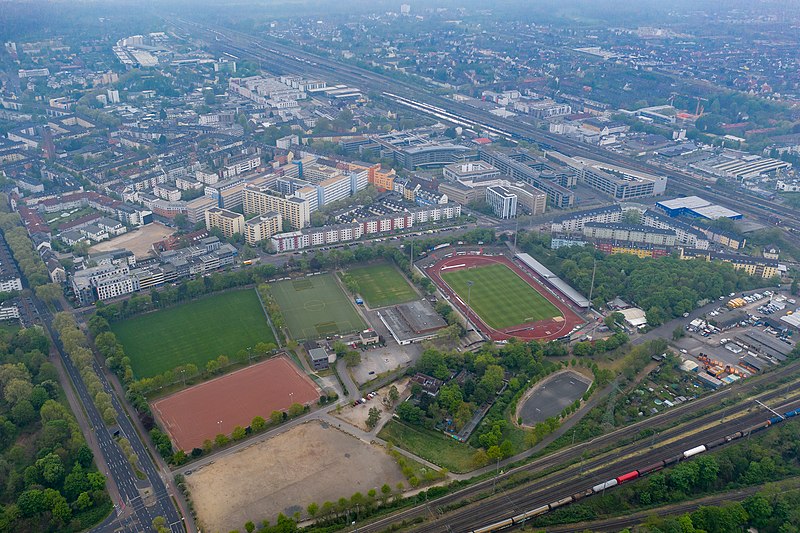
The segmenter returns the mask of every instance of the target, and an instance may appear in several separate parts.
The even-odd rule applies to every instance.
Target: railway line
[[[735,501],[742,501],[763,489],[764,485],[748,487],[703,498],[663,507],[649,509],[627,515],[588,522],[551,526],[547,527],[547,533],[577,533],[589,530],[595,532],[619,532],[626,528],[631,528],[645,521],[651,515],[668,516],[674,516],[693,511],[702,506],[713,506]]]
[[[400,98],[416,103],[418,111],[455,124],[460,123],[470,128],[480,127],[511,140],[523,140],[536,143],[544,148],[624,166],[644,172],[664,174],[665,169],[624,156],[610,153],[558,135],[528,127],[510,119],[506,119],[435,94],[416,85],[276,42],[271,40],[264,44],[250,35],[226,29],[224,33],[179,19],[178,24],[188,25],[212,38],[211,45],[234,57],[250,57],[280,72],[295,73],[300,69],[304,72],[330,78],[381,93],[391,88],[390,98]],[[678,193],[691,194],[702,194],[710,199],[754,216],[767,224],[773,224],[776,218],[793,231],[800,231],[800,220],[795,215],[793,209],[761,197],[740,191],[730,192],[706,188],[707,184],[684,172],[669,169],[670,187]],[[800,246],[800,235],[789,234],[789,240]],[[425,102],[418,101],[424,97]]]
[[[445,515],[413,530],[419,532],[462,532],[489,533],[520,525],[555,509],[605,491],[648,474],[690,459],[697,455],[749,436],[785,420],[777,416],[768,418],[764,411],[750,413],[738,420],[720,424],[643,452],[631,457],[632,452],[615,460],[604,458],[587,463],[582,470],[584,474],[575,466],[557,472],[526,486],[502,493],[492,498]],[[800,395],[776,407],[781,413],[788,409],[784,416],[789,419],[797,415],[796,409],[800,406]]]
[[[295,73],[299,71],[353,85],[383,94],[384,98],[394,97],[421,104],[419,111],[456,124],[461,121],[469,128],[488,129],[505,138],[535,142],[545,148],[624,166],[645,172],[664,174],[665,169],[604,151],[507,120],[450,100],[396,79],[273,42],[262,44],[252,37],[227,30],[224,34],[198,26],[191,29],[212,37],[215,48],[236,58],[252,58],[278,73]],[[419,531],[464,531],[573,494],[587,484],[586,476],[576,475],[575,466],[552,474],[523,487],[503,492],[489,504],[476,498],[490,490],[495,480],[485,480],[421,506],[403,511],[360,527],[360,531],[381,531],[404,520],[435,516],[433,520],[423,525]],[[649,427],[667,427],[696,412],[711,408],[719,401],[735,393],[748,394],[764,383],[797,373],[799,364],[793,363],[764,376],[756,376],[739,385],[700,399],[652,418],[510,470],[497,478],[498,484],[514,475],[541,473],[578,459],[585,454],[607,449],[616,442],[631,439]],[[800,230],[800,222],[790,209],[753,195],[729,193],[715,188],[707,188],[705,183],[686,173],[670,170],[670,188],[680,193],[698,194],[753,216],[769,224],[778,216],[790,230]],[[660,439],[675,438],[670,444],[649,450],[649,443],[641,441],[620,448],[627,454],[638,452],[636,463],[654,460],[663,455],[679,451],[692,437],[680,438],[686,427],[668,429],[659,434]],[[610,461],[607,454],[584,463],[583,468],[592,471],[592,476],[601,477],[619,472],[618,461]],[[722,438],[730,428],[720,424],[721,429],[707,428],[702,434],[704,439]],[[477,503],[438,517],[438,511],[475,498]],[[719,417],[719,411],[696,418],[693,423],[701,425]],[[787,238],[800,246],[800,235],[789,233]],[[751,422],[764,413],[748,415],[742,423]],[[765,400],[780,398],[781,392],[764,395]],[[390,86],[391,93],[383,93]]]
[[[461,502],[482,503],[480,498],[496,484],[500,487],[509,479],[519,475],[541,475],[564,464],[572,465],[557,472],[557,483],[574,475],[576,466],[581,471],[588,472],[608,464],[611,458],[626,460],[631,453],[649,451],[651,446],[659,442],[672,442],[677,440],[688,430],[679,420],[688,413],[680,408],[626,427],[618,429],[589,441],[563,449],[521,466],[510,469],[494,479],[487,479],[433,501],[427,505],[409,509],[358,527],[361,532],[379,532],[394,524],[432,515],[431,510],[445,509]],[[514,494],[534,490],[542,490],[554,482],[551,474],[527,485],[509,490],[506,494]],[[788,396],[786,386],[760,394],[758,398],[761,402],[778,401]],[[691,420],[692,427],[704,427],[720,419],[720,412],[714,411]],[[608,451],[615,443],[633,439],[646,429],[658,429],[657,440],[648,436],[612,451]],[[709,395],[688,405],[694,411],[709,407],[711,398],[716,404],[722,400],[718,395]],[[494,511],[502,511],[509,507],[509,500],[505,498],[492,507]],[[726,407],[722,414],[722,418],[735,407],[731,405]],[[520,509],[516,504],[511,509]]]

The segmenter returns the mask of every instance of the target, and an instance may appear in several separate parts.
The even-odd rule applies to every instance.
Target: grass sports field
[[[332,335],[360,331],[366,327],[350,299],[340,288],[332,274],[323,274],[274,283],[271,288],[276,302],[280,307],[287,326],[294,340],[314,339]]]
[[[498,329],[561,316],[561,312],[549,301],[509,268],[501,264],[483,266],[440,273],[442,278],[459,296],[466,303],[468,298],[468,281],[474,282],[470,292],[470,308],[491,328]]]
[[[238,351],[253,346],[259,342],[276,342],[256,294],[255,290],[241,290],[216,295],[112,324],[112,330],[117,336],[130,360],[136,378],[150,377],[184,364],[195,363],[202,370],[208,361],[224,354],[233,360]]]
[[[358,283],[358,291],[370,308],[376,308],[399,304],[417,300],[419,297],[400,272],[394,265],[385,263],[350,269],[346,272]]]

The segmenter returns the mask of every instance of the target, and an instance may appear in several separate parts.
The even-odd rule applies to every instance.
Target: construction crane
[[[708,99],[697,96],[698,97],[695,97],[697,101],[697,104],[695,114],[698,118],[702,116],[704,109],[705,108],[701,105],[701,101],[706,102],[708,102]]]

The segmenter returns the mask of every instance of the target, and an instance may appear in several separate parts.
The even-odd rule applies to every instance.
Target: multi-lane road
[[[78,369],[64,350],[56,332],[51,325],[53,316],[48,308],[34,296],[31,302],[54,341],[60,358],[84,411],[86,419],[90,425],[91,437],[97,444],[101,457],[97,458],[98,465],[115,488],[109,492],[120,500],[114,501],[114,512],[104,521],[91,531],[100,533],[113,532],[137,532],[152,531],[152,521],[158,516],[162,516],[173,533],[185,532],[184,519],[178,512],[162,476],[111,387],[98,363],[94,361],[94,368],[104,388],[111,396],[117,419],[117,425],[112,427],[106,425],[96,407]],[[139,479],[114,438],[117,431],[129,441],[138,459],[138,467],[146,479]]]

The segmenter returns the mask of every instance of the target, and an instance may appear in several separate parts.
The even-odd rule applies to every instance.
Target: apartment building
[[[666,229],[660,229],[648,226],[638,225],[628,225],[626,224],[587,222],[582,229],[582,232],[585,237],[595,240],[621,241],[631,243],[637,243],[671,247],[676,245],[676,235],[674,231]]]
[[[317,203],[319,207],[341,200],[348,198],[351,194],[351,176],[339,175],[324,180],[319,183],[317,187]]]
[[[227,239],[236,234],[244,234],[244,216],[235,212],[220,208],[211,208],[205,212],[206,229],[219,228]]]
[[[244,230],[245,240],[247,244],[254,246],[261,241],[265,240],[282,231],[282,218],[280,213],[274,211],[258,215],[246,221],[244,225]]]
[[[692,248],[703,250],[707,250],[710,245],[709,239],[700,231],[690,225],[652,210],[648,209],[644,213],[641,220],[644,225],[660,229],[673,231],[676,236],[676,240],[677,244]]]
[[[310,247],[358,240],[364,236],[396,231],[411,228],[416,224],[420,224],[456,218],[461,215],[461,205],[453,203],[443,205],[429,206],[415,208],[408,211],[397,212],[377,217],[371,217],[350,223],[327,226],[319,228],[308,228],[297,231],[276,234],[272,236],[271,242],[275,250],[279,252],[298,250]]]
[[[209,209],[218,206],[218,202],[212,198],[205,196],[186,202],[186,213],[188,221],[193,225],[205,220],[205,212]]]
[[[551,224],[551,233],[577,233],[582,231],[584,225],[589,222],[610,223],[619,223],[622,219],[622,208],[618,205],[610,206],[571,213],[555,218]]]
[[[286,197],[265,187],[250,185],[244,188],[244,212],[249,215],[256,214],[266,214],[273,211],[280,214],[284,223],[288,223],[292,227],[296,229],[302,229],[310,223],[310,210],[308,200],[296,197]]]
[[[718,253],[705,250],[683,249],[682,247],[680,259],[702,259],[708,261],[722,261],[730,263],[737,270],[743,270],[750,275],[765,278],[771,278],[779,275],[779,266],[778,261],[764,258],[742,255],[722,253]]]

